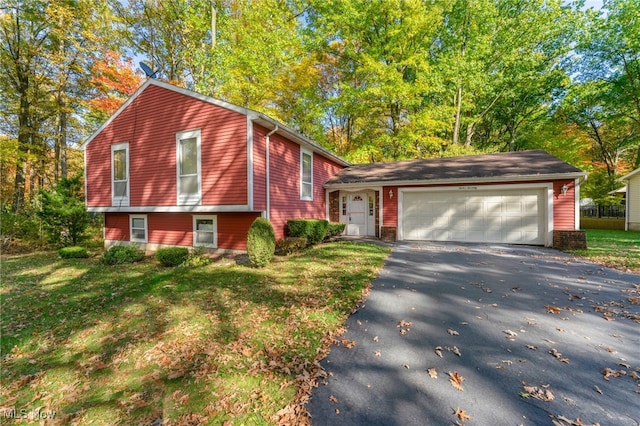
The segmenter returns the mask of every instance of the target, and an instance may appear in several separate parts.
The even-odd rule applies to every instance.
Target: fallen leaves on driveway
[[[553,393],[549,389],[549,384],[539,386],[541,387],[527,385],[525,382],[522,382],[523,387],[523,391],[519,395],[523,398],[527,398],[531,397],[539,400],[548,402],[553,400],[555,397]]]
[[[545,309],[546,309],[548,313],[555,314],[559,314],[561,311],[562,310],[558,307],[551,305],[545,305]]]
[[[443,346],[437,346],[434,350],[435,353],[441,358],[443,358],[442,351],[445,350],[453,353],[459,357],[461,357],[461,353],[457,346],[449,347],[451,346],[447,346],[441,347]]]
[[[460,374],[456,371],[452,372],[447,373],[450,378],[450,382],[452,386],[456,389],[460,391],[464,391],[464,390],[462,386],[462,382],[465,380],[463,376],[459,375]]]
[[[570,362],[568,358],[562,356],[562,354],[556,349],[554,348],[550,350],[549,353],[561,362],[563,362],[569,364],[569,362]]]
[[[458,407],[454,412],[454,415],[461,421],[463,421],[471,419],[471,416],[470,416],[463,410]]]
[[[343,338],[341,341],[342,345],[347,348],[350,349],[356,346],[358,344],[354,341],[353,341]]]
[[[427,371],[429,375],[432,379],[437,379],[438,375],[436,368],[429,368]]]
[[[406,335],[410,330],[413,324],[412,322],[404,321],[406,320],[402,320],[396,325],[398,326],[395,327],[400,328],[400,334],[402,335]]]

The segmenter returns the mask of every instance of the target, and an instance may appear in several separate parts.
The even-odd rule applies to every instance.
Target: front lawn
[[[585,229],[587,240],[587,250],[577,250],[572,252],[591,261],[612,267],[629,270],[640,274],[640,231],[603,230]]]
[[[82,424],[159,424],[163,421],[173,424],[295,424],[307,421],[302,407],[316,378],[323,373],[316,361],[327,353],[328,342],[336,336],[391,250],[385,247],[349,243],[330,243],[313,248],[302,254],[276,260],[264,269],[253,269],[225,259],[201,268],[163,268],[150,259],[134,265],[104,266],[95,259],[61,259],[51,252],[2,258],[2,368],[0,392],[0,415],[48,415],[55,412],[54,422]]]

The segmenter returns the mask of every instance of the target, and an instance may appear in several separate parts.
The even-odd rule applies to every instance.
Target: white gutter
[[[265,152],[266,160],[265,158],[266,167],[266,174],[265,178],[266,180],[266,219],[270,221],[270,136],[279,130],[278,124],[265,136]]]

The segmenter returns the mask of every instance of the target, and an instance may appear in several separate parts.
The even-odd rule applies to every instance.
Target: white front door
[[[363,236],[367,235],[367,201],[366,194],[348,194],[347,217],[347,230],[346,234],[349,235]]]

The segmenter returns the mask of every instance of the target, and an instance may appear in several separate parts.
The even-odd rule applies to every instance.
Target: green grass
[[[347,243],[331,243],[312,248],[301,254],[277,259],[265,268],[255,269],[224,260],[199,268],[163,268],[151,259],[135,264],[106,266],[93,259],[60,259],[54,251],[2,258],[2,372],[0,380],[0,409],[56,411],[56,419],[62,423],[95,424],[148,424],[157,419],[183,424],[272,424],[306,417],[301,405],[308,396],[313,382],[322,373],[315,362],[325,354],[329,343],[337,333],[388,255],[389,249],[370,245]]]
[[[640,273],[640,231],[600,230],[589,229],[585,230],[587,238],[587,250],[578,250],[572,252],[594,262],[621,269],[629,270]]]

